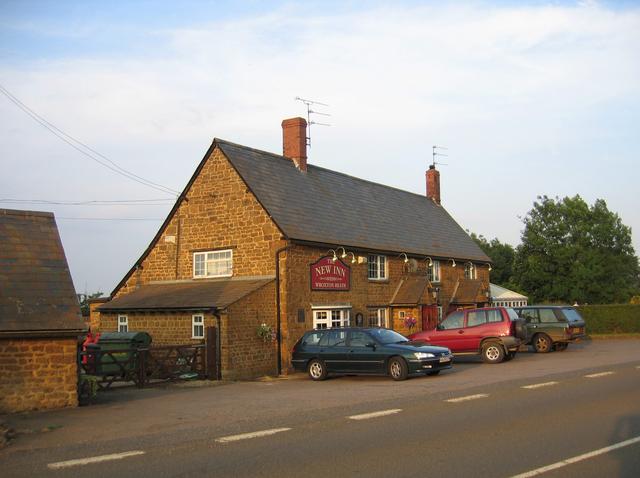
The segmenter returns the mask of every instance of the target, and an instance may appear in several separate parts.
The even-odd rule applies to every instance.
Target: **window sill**
[[[205,279],[225,278],[233,277],[233,274],[225,274],[227,275],[223,275],[199,276],[195,276],[194,274],[193,278],[194,280]]]

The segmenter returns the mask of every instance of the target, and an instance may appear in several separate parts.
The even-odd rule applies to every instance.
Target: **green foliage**
[[[578,307],[579,312],[585,320],[588,334],[607,334],[630,333],[640,333],[640,305],[622,304],[615,304],[613,305],[591,305]]]
[[[90,315],[89,306],[89,300],[104,296],[102,292],[96,292],[91,294],[77,294],[78,299],[83,317],[87,317]]]
[[[470,233],[471,238],[477,243],[484,253],[488,255],[493,261],[490,275],[490,279],[492,283],[496,284],[509,289],[516,290],[520,288],[513,282],[513,265],[515,257],[515,251],[514,247],[506,243],[502,243],[496,238],[489,241],[482,235],[477,235],[474,233]]]
[[[539,197],[525,218],[521,245],[517,247],[513,273],[515,281],[523,289],[529,293],[530,303],[542,302],[593,303],[602,304],[628,302],[631,296],[639,290],[640,278],[640,268],[632,245],[630,228],[624,225],[618,215],[608,210],[604,200],[599,199],[590,207],[580,196],[551,199],[546,196]]]

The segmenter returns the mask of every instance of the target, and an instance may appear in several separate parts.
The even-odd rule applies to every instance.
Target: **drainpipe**
[[[213,314],[216,319],[217,328],[216,341],[216,372],[216,376],[217,380],[222,380],[221,367],[221,333],[222,335],[221,326],[221,319],[220,315],[218,311],[214,311]]]
[[[276,324],[277,356],[277,375],[279,376],[282,371],[281,348],[281,316],[280,293],[280,270],[279,261],[281,253],[291,248],[291,244],[277,250],[275,254],[276,294]]]

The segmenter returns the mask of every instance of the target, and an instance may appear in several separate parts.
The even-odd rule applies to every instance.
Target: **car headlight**
[[[417,352],[413,355],[418,359],[433,358],[436,356],[434,354],[430,353]]]

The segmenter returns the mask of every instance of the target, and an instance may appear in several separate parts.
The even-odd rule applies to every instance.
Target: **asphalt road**
[[[640,468],[640,341],[591,342],[559,354],[521,354],[513,362],[488,366],[469,359],[437,377],[416,378],[399,384],[382,377],[342,377],[315,384],[305,379],[237,384],[220,387],[143,392],[126,401],[115,400],[99,406],[23,417],[22,425],[51,423],[62,426],[59,430],[20,437],[15,444],[0,453],[0,473],[4,476],[279,476],[447,476],[513,476],[555,465],[542,476],[605,476],[636,477]],[[86,459],[130,452],[101,463],[74,463],[67,460]],[[244,435],[263,431],[265,436]],[[357,417],[374,412],[381,415]]]

